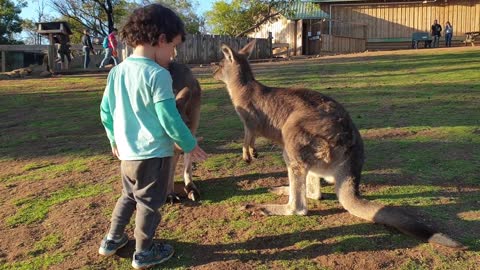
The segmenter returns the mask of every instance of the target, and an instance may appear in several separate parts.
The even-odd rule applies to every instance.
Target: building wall
[[[268,38],[269,34],[267,33],[272,32],[272,36],[273,38],[272,43],[288,43],[291,51],[295,48],[295,44],[297,45],[297,54],[301,54],[302,34],[302,25],[301,21],[293,21],[289,20],[282,16],[278,20],[264,24],[257,30],[247,35],[253,38]],[[295,37],[295,33],[297,33],[297,36]],[[298,30],[295,32],[295,28]],[[295,43],[295,39],[297,40]]]
[[[434,20],[438,19],[439,23],[444,27],[446,21],[450,21],[454,29],[454,38],[459,39],[463,38],[465,32],[476,31],[480,31],[480,0],[441,0],[431,3],[422,3],[400,4],[386,5],[385,3],[375,4],[372,2],[359,5],[338,5],[332,4],[331,11],[332,20],[350,21],[367,24],[367,38],[372,39],[405,38],[411,38],[411,33],[419,31],[426,31],[430,32],[430,28]],[[322,9],[327,12],[330,12],[330,4],[322,4]]]

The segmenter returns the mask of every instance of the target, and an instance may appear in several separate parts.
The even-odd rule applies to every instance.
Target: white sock
[[[113,241],[117,243],[121,241],[120,240],[123,238],[121,237],[119,237],[113,236],[109,234],[107,236],[107,240]]]

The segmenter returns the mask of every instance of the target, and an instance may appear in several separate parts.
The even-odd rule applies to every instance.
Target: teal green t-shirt
[[[117,146],[121,160],[141,160],[151,158],[173,156],[173,142],[177,143],[186,153],[192,151],[196,144],[196,140],[182,120],[175,105],[175,98],[172,87],[172,79],[170,73],[151,59],[143,57],[128,57],[125,61],[113,68],[109,73],[106,86],[101,105],[101,118],[112,146]]]

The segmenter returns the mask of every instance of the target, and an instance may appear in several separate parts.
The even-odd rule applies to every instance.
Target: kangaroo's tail
[[[355,216],[359,217],[363,219],[393,227],[406,234],[425,241],[453,248],[465,248],[462,244],[452,239],[447,235],[440,233],[417,220],[417,218],[402,209],[394,207],[390,207],[366,200],[360,197],[356,191],[355,183],[353,177],[349,176],[342,179],[336,179],[336,193],[342,206],[350,213]]]

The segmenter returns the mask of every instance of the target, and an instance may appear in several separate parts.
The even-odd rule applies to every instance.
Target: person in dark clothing
[[[437,20],[434,20],[434,24],[431,27],[431,34],[433,38],[433,47],[439,47],[439,40],[441,36],[442,28],[442,27],[438,22]]]
[[[82,37],[81,41],[83,46],[84,58],[84,69],[87,69],[90,62],[90,52],[94,53],[94,49],[92,44],[91,39],[89,35],[89,30],[87,29],[84,30],[84,34]]]
[[[71,54],[69,42],[69,37],[64,35],[59,35],[55,38],[58,43],[57,52],[58,60],[61,64],[61,69],[68,69],[69,65],[71,61]],[[65,57],[67,61],[65,64]]]
[[[445,46],[447,47],[451,47],[452,38],[453,34],[453,27],[449,21],[447,21],[445,27]]]

